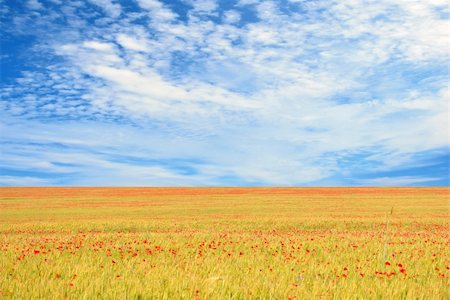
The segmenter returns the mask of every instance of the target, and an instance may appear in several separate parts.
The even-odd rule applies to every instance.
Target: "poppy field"
[[[0,188],[0,299],[449,299],[450,273],[450,188]]]

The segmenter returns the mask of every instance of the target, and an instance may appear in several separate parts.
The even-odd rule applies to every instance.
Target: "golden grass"
[[[449,299],[450,270],[449,251],[450,235],[449,188],[0,188],[0,299],[7,299]]]

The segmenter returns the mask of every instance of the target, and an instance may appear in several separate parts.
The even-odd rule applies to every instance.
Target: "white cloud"
[[[242,6],[245,5],[251,5],[256,4],[260,2],[259,0],[238,0],[238,5]]]
[[[127,49],[137,51],[141,51],[145,52],[148,51],[148,46],[146,45],[146,41],[141,41],[133,37],[123,34],[118,34],[117,39],[118,43],[123,47]]]
[[[236,23],[240,21],[241,20],[241,16],[239,12],[235,10],[229,10],[225,12],[224,15],[225,22],[226,22],[230,24]]]
[[[214,0],[190,0],[189,2],[193,7],[191,13],[199,14],[216,15],[218,15],[216,11],[218,7],[217,2]]]
[[[141,7],[149,12],[151,16],[154,23],[167,22],[172,20],[175,19],[176,15],[169,9],[164,6],[160,1],[156,0],[137,0],[137,1],[140,6]]]
[[[115,1],[109,0],[89,0],[89,1],[98,6],[102,8],[107,14],[113,18],[116,18],[120,16],[122,12],[122,9],[120,4],[119,3],[115,3]]]
[[[141,168],[90,154],[44,157],[28,161],[9,155],[11,166],[30,165],[47,172],[65,172],[70,169],[51,162],[66,163],[73,159],[82,160],[80,169],[96,166],[105,174],[110,170],[131,176],[127,169],[157,183],[159,178],[198,185],[203,179],[216,183],[223,174],[255,182],[278,184],[310,183],[332,176],[343,169],[338,163],[340,152],[343,156],[363,150],[380,154],[371,158],[381,167],[398,167],[395,160],[403,156],[448,146],[448,77],[434,73],[434,69],[441,69],[448,58],[448,20],[438,15],[435,10],[444,5],[442,1],[291,1],[293,5],[302,5],[300,11],[283,12],[279,3],[272,1],[242,1],[232,10],[224,12],[224,23],[215,23],[207,15],[219,15],[216,1],[192,1],[193,9],[187,13],[187,20],[179,21],[175,12],[161,2],[154,0],[137,0],[143,11],[128,16],[115,1],[95,1],[113,18],[123,17],[105,27],[91,28],[72,15],[72,27],[84,32],[41,46],[65,59],[63,64],[49,68],[47,78],[25,72],[19,87],[4,91],[6,100],[18,93],[22,102],[12,101],[5,104],[7,113],[25,118],[42,118],[53,115],[84,118],[95,116],[103,121],[119,118],[138,125],[141,129],[127,129],[125,135],[129,140],[101,139],[112,128],[102,128],[99,135],[86,137],[80,134],[88,129],[69,125],[56,135],[50,134],[56,124],[41,125],[45,133],[34,132],[22,136],[24,140],[63,141],[69,145],[106,148],[109,142],[125,153],[140,145],[140,150],[132,154],[140,158],[151,157],[171,159],[188,155],[207,161],[198,166],[198,174],[188,178],[162,167]],[[406,177],[370,179],[366,184],[383,184],[391,179],[394,184],[422,183],[421,178]],[[240,9],[252,4],[260,20],[250,23]],[[155,137],[155,132],[142,130],[146,125],[165,134]],[[115,181],[126,180],[123,176],[115,175]],[[423,183],[437,178],[425,177]],[[27,129],[15,127],[15,133]],[[411,164],[410,160],[399,160]]]
[[[432,181],[442,180],[442,178],[430,177],[405,176],[401,176],[397,177],[383,177],[361,180],[359,180],[359,184],[365,186],[393,186],[416,185],[425,184]]]
[[[95,41],[87,41],[83,43],[83,46],[86,48],[97,50],[99,51],[112,52],[114,51],[114,47],[112,44],[108,43],[101,42]]]
[[[279,21],[279,18],[281,14],[277,4],[273,1],[265,0],[266,1],[262,1],[256,6],[257,14],[258,12],[258,17],[268,23],[277,22]]]
[[[41,10],[45,7],[43,7],[42,3],[41,3],[37,0],[27,0],[26,5],[29,9],[34,10]]]
[[[0,186],[42,186],[51,185],[51,183],[47,180],[40,178],[33,177],[27,176],[0,176]]]

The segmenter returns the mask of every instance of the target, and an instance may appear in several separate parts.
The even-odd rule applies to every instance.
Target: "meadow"
[[[0,299],[449,299],[450,273],[449,245],[450,233],[449,188],[0,188]]]

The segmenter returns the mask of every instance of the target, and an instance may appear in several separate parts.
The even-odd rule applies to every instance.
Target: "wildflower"
[[[390,266],[392,264],[390,262],[386,261],[385,264],[386,266]]]
[[[391,273],[388,273],[385,275],[389,277],[394,275],[397,273],[393,272],[389,272]]]

